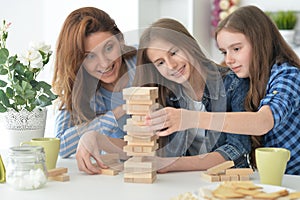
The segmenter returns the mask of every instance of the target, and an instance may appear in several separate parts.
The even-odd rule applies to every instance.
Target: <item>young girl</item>
[[[169,19],[160,19],[145,30],[140,38],[137,60],[137,69],[135,79],[133,85],[140,86],[155,86],[159,87],[159,103],[164,107],[182,108],[199,111],[223,111],[244,111],[244,99],[248,86],[248,79],[238,79],[235,74],[231,72],[226,68],[219,66],[205,56],[197,42],[190,34],[182,24],[175,20]],[[213,131],[207,131],[203,129],[190,129],[173,133],[167,137],[161,138],[163,141],[158,152],[160,157],[171,157],[174,159],[164,158],[160,158],[160,163],[164,163],[158,171],[163,172],[175,171],[204,170],[227,160],[233,160],[236,167],[248,167],[247,156],[251,149],[251,144],[250,137]],[[157,127],[152,123],[154,131],[167,127]],[[152,117],[156,115],[156,111],[153,116],[149,115],[152,122],[157,121]],[[187,116],[190,122],[194,120],[191,116]],[[161,110],[168,112],[168,108]]]
[[[79,146],[77,150],[78,141],[84,133],[93,131],[97,133],[107,135],[113,138],[122,138],[126,134],[122,129],[126,119],[126,115],[122,107],[124,103],[122,95],[122,89],[131,85],[135,71],[135,61],[136,49],[125,45],[123,35],[113,20],[108,14],[101,10],[93,7],[85,7],[72,11],[66,19],[61,30],[58,40],[57,45],[53,86],[54,90],[59,97],[60,102],[56,120],[55,132],[57,136],[61,141],[60,156],[64,158],[73,154],[77,151],[76,157],[78,162],[79,169],[90,173],[95,173],[99,171],[91,165],[90,158],[91,152],[87,151],[86,146]]]
[[[300,63],[299,58],[287,43],[283,39],[275,25],[265,13],[255,6],[246,6],[238,9],[220,23],[216,31],[215,36],[219,48],[224,55],[226,64],[235,72],[239,78],[250,78],[250,86],[245,101],[245,107],[248,112],[215,113],[213,112],[195,112],[184,110],[167,109],[158,111],[149,115],[148,122],[153,128],[157,130],[164,128],[166,129],[158,132],[158,135],[168,135],[177,130],[181,130],[187,128],[200,128],[219,131],[257,136],[263,136],[262,145],[269,147],[283,147],[291,150],[291,158],[287,165],[286,173],[300,175],[300,146],[299,142],[300,134]],[[189,122],[183,126],[180,125],[180,116],[186,117],[183,115],[187,115],[195,117],[197,122],[191,122],[186,119],[182,120]],[[223,124],[221,127],[218,118],[222,119]]]

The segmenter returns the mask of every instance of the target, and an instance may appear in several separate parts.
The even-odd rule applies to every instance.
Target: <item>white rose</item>
[[[47,45],[43,42],[31,42],[30,44],[30,48],[32,48],[32,49],[37,51],[41,51],[47,54],[50,52],[51,46],[49,45]]]
[[[43,60],[41,54],[36,50],[28,50],[28,51],[22,54],[18,55],[18,59],[23,65],[28,66],[28,64],[30,69],[37,68],[42,68],[43,66]]]
[[[228,0],[221,0],[219,4],[220,9],[223,10],[227,10],[229,8],[230,4]]]

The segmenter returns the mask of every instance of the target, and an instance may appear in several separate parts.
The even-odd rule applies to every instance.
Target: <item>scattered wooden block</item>
[[[206,172],[201,172],[200,175],[202,178],[210,182],[219,182],[220,180],[220,179],[219,175],[211,175],[204,173]]]
[[[58,181],[62,182],[69,181],[70,180],[70,176],[67,174],[60,174],[62,175],[52,176],[48,177],[48,180]]]
[[[49,177],[53,177],[58,176],[64,174],[68,172],[68,169],[63,167],[59,167],[61,168],[56,168],[48,170],[47,175]]]
[[[101,174],[105,175],[109,175],[113,176],[119,174],[119,171],[114,169],[109,168],[107,169],[102,169],[101,167]]]
[[[249,168],[232,168],[230,169],[226,169],[225,172],[226,175],[248,175],[253,174],[253,169]]]
[[[224,171],[225,170],[234,166],[234,162],[232,161],[226,161],[220,164],[215,166],[208,169],[207,169],[206,173],[209,174],[217,174]]]

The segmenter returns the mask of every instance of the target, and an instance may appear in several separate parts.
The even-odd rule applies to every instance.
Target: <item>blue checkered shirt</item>
[[[261,100],[260,106],[269,105],[272,111],[274,119],[274,125],[273,129],[268,132],[264,137],[264,146],[271,147],[282,147],[290,150],[291,154],[290,160],[287,165],[286,173],[289,174],[300,175],[300,105],[300,69],[289,65],[285,63],[281,65],[275,64],[272,68],[270,78],[267,87],[266,94],[265,98]]]

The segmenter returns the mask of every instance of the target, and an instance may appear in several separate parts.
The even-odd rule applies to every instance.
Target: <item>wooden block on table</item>
[[[152,169],[153,167],[153,162],[149,161],[145,162],[142,160],[145,158],[141,157],[140,158],[138,157],[134,157],[134,159],[130,159],[124,162],[124,168],[139,168]]]
[[[232,161],[226,161],[220,164],[215,166],[208,169],[207,169],[206,173],[209,174],[219,174],[219,173],[224,171],[225,170],[234,166],[234,162]]]
[[[69,181],[70,180],[70,176],[67,174],[59,174],[61,175],[53,176],[48,177],[48,180],[58,181],[62,182]]]
[[[253,174],[253,169],[249,168],[233,168],[231,169],[227,169],[225,170],[225,174],[230,175],[248,175]]]
[[[110,168],[106,169],[101,169],[101,174],[106,175],[112,175],[113,176],[118,174],[119,172],[120,171]]]
[[[127,156],[134,156],[138,157],[149,156],[155,156],[156,154],[156,152],[155,151],[151,152],[143,152],[137,153],[139,152],[134,152],[128,151],[127,153],[126,151]]]
[[[230,177],[230,181],[239,181],[239,175],[235,175],[233,174],[234,175],[229,175]]]
[[[223,174],[218,176],[220,176],[220,181],[230,181],[231,179],[230,175],[227,175]]]
[[[152,178],[124,178],[124,182],[133,183],[152,183],[156,180],[156,176]]]
[[[202,178],[208,181],[213,182],[219,182],[220,180],[220,176],[218,175],[212,175],[208,174],[205,172],[201,172],[200,174],[201,178]]]
[[[48,170],[47,172],[47,176],[49,177],[53,177],[64,174],[68,172],[68,168],[60,167],[61,168],[56,168]]]
[[[239,175],[239,180],[242,181],[249,181],[250,180],[250,176],[248,175]]]

